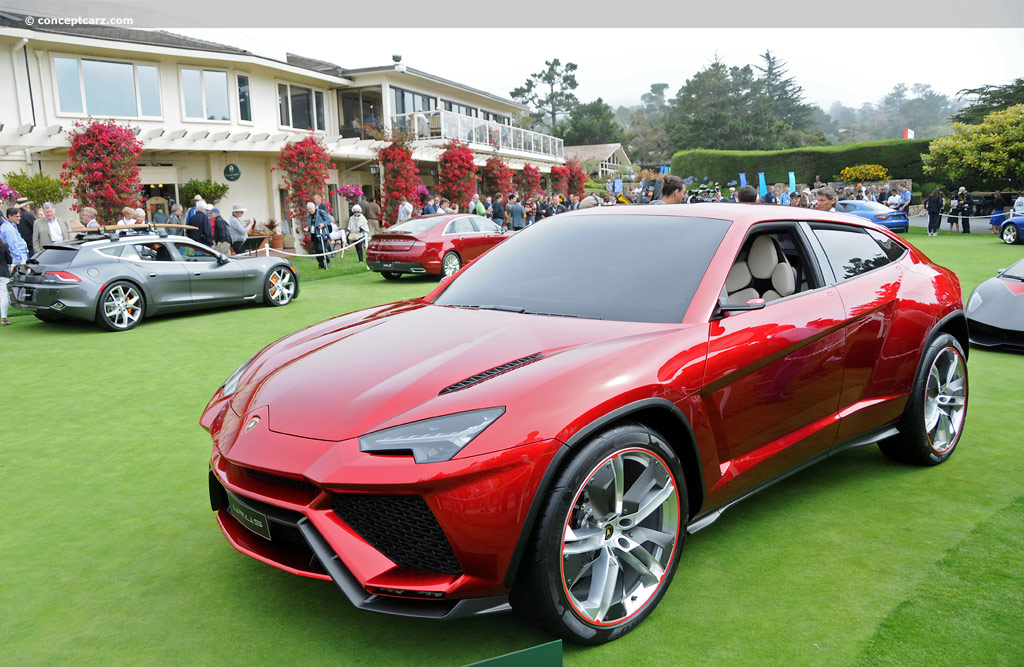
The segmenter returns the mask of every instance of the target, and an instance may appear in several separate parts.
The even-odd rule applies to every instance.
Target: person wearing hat
[[[959,209],[961,218],[962,233],[966,234],[970,234],[970,216],[974,207],[974,200],[971,194],[965,187],[961,186],[958,191],[957,195],[960,203]]]
[[[230,229],[228,223],[220,215],[219,209],[207,203],[207,212],[210,230],[213,236],[213,247],[219,252],[225,255],[230,255],[232,247],[231,242]]]
[[[242,248],[249,232],[253,229],[253,223],[251,219],[247,220],[242,218],[247,209],[239,203],[232,206],[232,214],[228,221],[231,249],[237,254],[242,252]]]
[[[187,236],[192,240],[209,246],[213,244],[213,237],[210,222],[206,212],[207,205],[204,201],[198,200],[190,210],[191,214],[187,218],[187,224],[195,227],[197,229],[190,229],[186,231]]]
[[[348,244],[356,243],[357,258],[361,264],[364,260],[364,247],[368,240],[370,230],[367,219],[363,216],[361,207],[357,204],[352,207],[352,214],[350,215],[347,227],[348,237]]]
[[[186,213],[184,225],[195,224],[190,221],[192,216],[197,212],[205,212],[205,203],[202,196],[198,194],[193,197],[192,205]]]
[[[32,239],[33,235],[33,230],[36,217],[31,210],[32,201],[25,197],[22,197],[17,200],[17,206],[20,210],[20,218],[16,225],[18,232],[27,245],[28,256],[31,257],[34,255]]]

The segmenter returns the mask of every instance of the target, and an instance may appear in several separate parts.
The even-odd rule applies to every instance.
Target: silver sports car
[[[229,257],[183,236],[170,236],[162,232],[127,236],[97,233],[79,234],[77,239],[49,245],[15,270],[10,283],[14,306],[33,310],[38,319],[49,321],[71,318],[93,321],[113,332],[133,329],[144,317],[185,310],[248,303],[263,303],[270,306],[284,306],[299,295],[299,274],[287,260],[276,257]]]

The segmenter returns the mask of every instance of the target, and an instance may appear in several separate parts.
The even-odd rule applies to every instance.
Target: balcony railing
[[[416,139],[452,139],[480,144],[492,144],[502,149],[538,154],[556,158],[564,158],[563,140],[552,136],[481,119],[441,110],[396,115],[392,116],[392,128],[409,135]]]

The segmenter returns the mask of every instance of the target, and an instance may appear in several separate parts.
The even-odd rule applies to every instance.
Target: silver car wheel
[[[295,281],[290,271],[284,267],[278,267],[272,271],[268,278],[268,293],[271,300],[277,305],[285,305],[291,301],[295,294],[296,286]]]
[[[627,449],[614,454],[595,467],[577,493],[565,524],[562,545],[562,582],[567,598],[581,617],[597,624],[618,624],[641,610],[656,593],[664,580],[675,551],[679,521],[679,496],[671,475],[664,462],[651,452],[643,449]]]
[[[142,297],[138,290],[133,286],[122,283],[113,286],[106,294],[103,304],[103,315],[113,328],[120,329],[127,329],[137,324],[141,317],[143,311],[141,305]]]
[[[443,258],[443,275],[446,277],[453,275],[461,269],[461,261],[457,254],[450,252]]]
[[[1002,232],[1002,238],[1005,244],[1017,244],[1019,231],[1016,225],[1012,223],[1005,225]]]
[[[928,374],[924,406],[924,422],[929,444],[936,453],[943,454],[956,443],[963,426],[966,407],[966,371],[963,359],[955,349],[948,347],[941,350],[933,362]]]

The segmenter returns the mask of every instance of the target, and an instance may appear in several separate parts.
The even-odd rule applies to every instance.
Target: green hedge
[[[862,164],[879,164],[887,168],[893,179],[911,179],[918,182],[924,181],[921,153],[927,152],[931,139],[892,140],[820,147],[811,147],[773,151],[733,151],[700,149],[680,151],[672,155],[671,172],[684,178],[694,176],[697,182],[706,177],[723,185],[739,178],[739,172],[746,172],[747,182],[756,186],[758,172],[764,172],[768,183],[788,182],[788,171],[794,171],[798,183],[812,184],[815,174],[820,174],[825,181],[831,180],[845,167]]]

